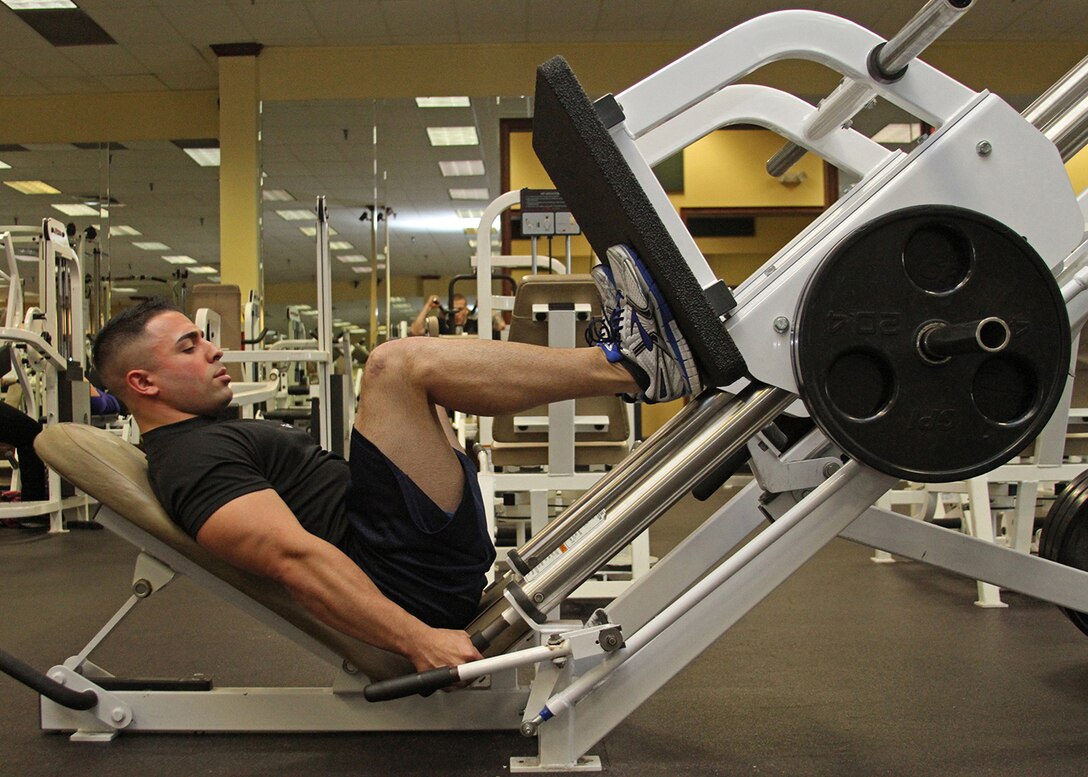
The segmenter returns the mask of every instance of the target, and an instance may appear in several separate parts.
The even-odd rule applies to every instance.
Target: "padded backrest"
[[[349,661],[372,679],[384,679],[414,671],[405,659],[337,632],[314,618],[291,598],[282,586],[268,579],[239,570],[214,556],[195,542],[170,519],[153,494],[148,480],[146,458],[136,447],[105,431],[85,425],[62,423],[48,426],[35,440],[35,449],[43,460],[63,477],[139,528],[155,537],[175,551],[240,591]],[[158,559],[168,565],[170,559]]]

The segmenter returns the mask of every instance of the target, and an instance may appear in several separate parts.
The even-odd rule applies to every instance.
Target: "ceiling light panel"
[[[220,148],[186,148],[182,150],[199,165],[203,167],[216,167],[220,166]]]
[[[485,174],[484,164],[482,160],[461,160],[457,161],[440,161],[439,165],[443,176],[447,177],[466,176],[479,176]]]
[[[312,220],[316,218],[314,212],[308,209],[288,209],[286,210],[276,210],[277,215],[285,220],[289,221]]]
[[[138,236],[143,234],[129,225],[111,225],[109,229],[109,237],[124,236]]]
[[[478,145],[478,138],[475,126],[460,126],[456,127],[427,127],[428,137],[432,146],[463,146]]]
[[[352,250],[354,247],[350,242],[344,241],[332,241],[329,245],[330,250]]]
[[[429,97],[417,97],[416,100],[417,107],[422,108],[470,107],[470,99],[466,96],[433,96]]]
[[[186,255],[165,255],[160,258],[169,263],[180,265],[193,265],[197,263],[196,260]]]
[[[344,254],[342,255],[337,255],[336,259],[343,263],[350,264],[365,263],[369,261],[365,255],[359,254]]]
[[[10,165],[2,161],[0,161],[0,169],[11,169]]]
[[[83,216],[98,216],[100,211],[96,208],[93,208],[83,204],[73,204],[55,203],[50,206],[70,217]]]
[[[195,274],[206,274],[211,275],[219,272],[217,268],[205,265],[201,265],[199,266],[189,267],[188,272]]]
[[[45,194],[60,194],[61,192],[54,187],[40,180],[35,180],[31,181],[3,181],[4,184],[24,194],[32,195]]]
[[[373,269],[368,265],[360,265],[352,265],[351,269],[357,273],[370,273]]]
[[[264,189],[262,192],[262,197],[265,202],[287,202],[294,201],[295,197],[285,190],[281,189]]]
[[[149,251],[166,251],[170,250],[169,246],[157,241],[149,241],[147,242],[135,242],[132,244],[134,247]]]
[[[490,199],[488,189],[484,188],[450,188],[449,193],[452,200],[486,200]]]
[[[479,220],[483,215],[483,209],[468,209],[462,208],[456,210],[457,216],[462,219],[470,219]]]
[[[2,0],[2,3],[13,10],[47,10],[77,8],[76,4],[71,0]]]
[[[299,228],[303,235],[310,237],[315,237],[317,233],[317,226],[305,226]],[[339,233],[334,228],[330,227],[328,231],[329,236],[335,236]]]

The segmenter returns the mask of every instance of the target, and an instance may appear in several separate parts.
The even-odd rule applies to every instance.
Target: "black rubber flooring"
[[[975,584],[917,563],[873,564],[866,548],[836,540],[598,745],[607,776],[664,775],[1088,775],[1088,641],[1052,606],[1006,593],[1007,610],[983,610],[972,605]],[[78,744],[38,729],[36,695],[0,674],[0,775],[299,775],[508,775],[510,755],[531,755],[534,744],[516,734],[123,735],[110,744]],[[49,537],[4,528],[0,533],[0,645],[43,670],[76,652],[128,596],[134,550],[104,530]],[[329,675],[324,665],[182,579],[145,602],[94,655],[98,663],[119,674],[179,677],[202,671],[221,685],[323,684]],[[684,502],[652,533],[654,553],[662,554],[690,525],[696,510]]]

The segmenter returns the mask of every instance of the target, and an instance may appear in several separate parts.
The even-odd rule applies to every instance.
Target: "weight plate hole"
[[[948,294],[960,288],[969,278],[974,262],[974,253],[972,243],[962,231],[947,224],[928,224],[914,231],[906,241],[903,256],[904,271],[911,282],[922,291],[938,295]]]
[[[872,351],[854,350],[843,353],[829,366],[825,386],[825,396],[837,411],[855,421],[869,420],[879,415],[891,404],[896,392],[896,381],[894,372],[884,356]]]
[[[1038,381],[1031,367],[1018,359],[1004,356],[987,359],[975,373],[972,384],[972,398],[977,409],[984,417],[997,424],[1011,424],[1021,421],[1034,409],[1038,399]]]

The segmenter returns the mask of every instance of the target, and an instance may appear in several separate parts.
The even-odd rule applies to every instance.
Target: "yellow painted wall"
[[[1066,163],[1066,168],[1068,172],[1075,192],[1079,194],[1088,188],[1088,148],[1080,152]]]
[[[684,150],[684,193],[669,195],[676,208],[692,207],[824,207],[823,181],[823,161],[811,153],[790,169],[793,174],[804,174],[806,180],[796,185],[786,186],[767,174],[764,163],[784,145],[781,136],[766,130],[724,130],[709,134]]]

